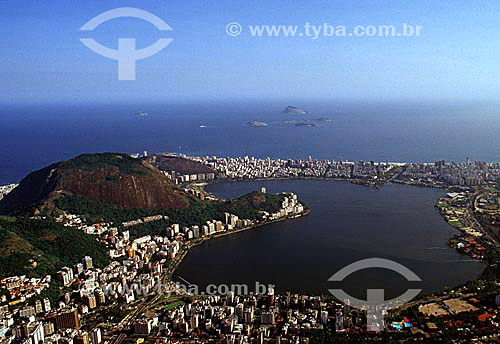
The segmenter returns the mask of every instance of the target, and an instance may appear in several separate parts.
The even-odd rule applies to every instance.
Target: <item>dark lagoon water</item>
[[[329,288],[340,287],[357,297],[366,298],[366,288],[381,288],[386,290],[386,295],[398,296],[409,288],[422,288],[426,293],[457,285],[475,278],[482,272],[484,265],[458,253],[447,246],[447,241],[456,231],[443,220],[434,205],[438,197],[444,194],[444,190],[389,184],[378,190],[343,182],[316,180],[284,180],[280,181],[231,182],[208,185],[208,191],[225,198],[236,197],[264,186],[271,192],[293,191],[310,207],[311,212],[308,216],[263,226],[240,233],[212,240],[192,249],[176,272],[190,283],[195,283],[204,288],[208,284],[237,284],[244,283],[252,286],[257,282],[276,285],[276,289],[318,294],[327,294]],[[391,259],[408,267],[420,277],[423,282],[409,282],[396,273],[380,269],[368,269],[357,272],[340,283],[327,282],[328,278],[343,267],[358,260],[373,257]]]

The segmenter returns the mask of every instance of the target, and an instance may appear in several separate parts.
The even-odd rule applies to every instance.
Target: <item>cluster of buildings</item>
[[[180,184],[196,182],[208,182],[213,180],[216,178],[216,174],[214,172],[202,173],[180,173],[173,170],[171,171],[162,171],[163,174],[175,182],[175,184]]]
[[[89,310],[81,306],[77,308],[72,300],[75,296],[75,292],[66,292],[63,299],[57,305],[52,305],[48,297],[39,297],[42,290],[49,287],[51,280],[50,275],[41,280],[33,278],[28,279],[23,276],[2,279],[0,289],[3,293],[0,309],[0,337],[2,343],[40,344],[44,343],[87,344],[98,344],[102,342],[99,328],[88,333],[80,330],[80,316]],[[88,275],[92,275],[92,258],[84,257],[81,263],[75,264],[75,270],[66,267],[57,273],[57,277],[66,286],[79,285]]]
[[[448,185],[465,186],[476,186],[486,184],[495,184],[500,182],[500,163],[492,163],[477,161],[471,162],[467,159],[465,163],[455,162],[446,163],[443,159],[432,164],[428,163],[410,163],[405,165],[405,169],[400,175],[400,179],[407,179],[414,182],[426,182],[430,184],[434,184],[444,186]]]
[[[64,212],[64,213],[54,219],[58,222],[62,222],[64,226],[68,227],[72,227],[78,229],[82,231],[86,234],[93,235],[103,235],[111,231],[113,233],[118,231],[117,227],[110,223],[102,222],[91,224],[87,224],[85,220],[81,216]],[[140,224],[143,224],[151,222],[164,220],[168,220],[168,217],[163,215],[153,215],[142,218],[134,220],[123,222],[120,225],[124,228],[126,228]]]
[[[203,173],[181,174],[178,173],[174,171],[169,172],[171,173],[166,173],[170,178],[174,180],[176,184],[180,184],[192,182],[199,182],[210,181],[215,179],[215,172]]]
[[[408,184],[425,185],[440,187],[453,186],[464,186],[495,185],[500,182],[500,163],[492,163],[479,161],[453,162],[446,163],[443,159],[432,163],[400,163],[330,160],[315,160],[310,157],[306,160],[280,159],[263,159],[252,157],[223,158],[214,156],[210,157],[189,157],[189,159],[205,164],[217,172],[215,178],[241,179],[294,178],[322,178],[385,181],[390,175],[387,173],[393,169],[397,174],[392,180]]]
[[[460,231],[462,235],[456,236],[449,241],[450,246],[471,257],[477,259],[484,259],[488,249],[496,245],[495,240],[485,232],[483,226],[476,218],[477,213],[476,210],[481,210],[485,207],[490,208],[491,203],[487,203],[484,193],[480,191],[465,191],[461,192],[456,192],[448,193],[445,197],[441,197],[436,204],[441,214],[448,223]],[[495,195],[496,205],[496,214],[499,210],[498,203],[498,197]]]
[[[488,249],[475,239],[469,236],[457,236],[449,241],[450,246],[454,247],[460,252],[465,254],[475,259],[481,260],[485,259],[485,255],[487,250]]]
[[[19,184],[7,184],[9,185],[4,185],[0,186],[0,200],[13,190]]]
[[[432,298],[431,302],[421,302],[415,307],[419,315],[419,319],[413,319],[413,327],[418,326],[422,329],[426,329],[425,336],[428,338],[442,339],[444,334],[450,338],[455,338],[455,342],[467,343],[476,342],[496,342],[499,340],[500,316],[500,295],[496,292],[486,291],[491,289],[490,283],[495,283],[498,289],[498,283],[481,281],[481,283],[469,287],[465,286],[446,292],[441,296]]]
[[[238,295],[231,291],[223,295],[215,295],[193,298],[191,302],[168,301],[175,306],[159,304],[148,318],[144,316],[136,320],[134,328],[134,338],[154,338],[168,342],[188,341],[195,342],[199,340],[227,343],[308,343],[310,338],[320,334],[327,329],[336,336],[347,338],[355,334],[360,339],[372,334],[366,323],[366,313],[331,299],[314,296],[287,293],[282,295],[276,295],[271,287],[266,293]],[[492,288],[484,285],[470,287],[464,287],[448,291],[439,297],[431,296],[391,316],[391,321],[385,322],[385,339],[393,337],[401,339],[403,335],[430,342],[453,338],[471,342],[478,339],[498,339],[500,323],[499,309],[500,305],[500,295],[489,293],[482,295],[481,300],[477,294]]]
[[[168,220],[168,217],[163,215],[153,215],[151,216],[145,217],[141,219],[134,220],[121,223],[123,224],[121,225],[125,228],[139,224],[142,224],[151,222],[164,220]]]
[[[0,282],[0,290],[2,294],[0,310],[0,338],[4,338],[2,343],[18,343],[29,344],[52,343],[83,344],[97,344],[101,342],[101,329],[95,328],[90,331],[81,331],[80,326],[80,318],[98,309],[98,307],[117,302],[131,303],[142,293],[147,293],[161,279],[166,258],[156,259],[155,254],[165,249],[165,245],[170,243],[168,239],[161,237],[146,237],[130,240],[129,231],[118,232],[117,228],[110,227],[106,224],[87,226],[81,217],[74,215],[65,215],[63,220],[65,225],[83,230],[89,234],[102,234],[101,240],[106,240],[110,248],[110,256],[113,256],[113,250],[125,248],[122,261],[113,261],[102,269],[95,268],[91,257],[87,256],[70,267],[64,267],[54,275],[64,287],[64,293],[56,305],[51,305],[49,299],[39,297],[42,290],[49,287],[51,276],[39,279],[22,276],[4,278]],[[88,231],[88,227],[94,227],[96,231]]]
[[[192,303],[180,303],[175,307],[166,311],[162,307],[158,307],[155,315],[151,319],[144,318],[136,320],[135,335],[169,338],[173,340],[196,340],[201,338],[226,343],[265,343],[269,342],[278,343],[309,343],[308,334],[315,331],[321,331],[327,326],[333,327],[338,331],[342,332],[349,328],[357,327],[361,330],[365,322],[362,313],[332,301],[327,301],[318,296],[314,297],[296,294],[276,295],[271,287],[265,294],[258,294],[238,295],[231,291],[224,295],[213,295],[194,300]]]
[[[443,197],[438,200],[437,204],[443,217],[449,224],[463,232],[465,234],[476,237],[480,237],[483,236],[479,224],[475,221],[473,213],[467,204],[474,198],[473,192],[452,192]]]
[[[95,311],[100,307],[116,303],[130,303],[149,292],[162,277],[167,259],[163,258],[156,259],[155,254],[164,249],[168,239],[161,237],[144,237],[129,241],[128,231],[121,233],[117,242],[122,242],[131,249],[127,252],[126,259],[119,261],[114,260],[108,265],[101,269],[94,267],[92,258],[87,256],[71,267],[64,267],[56,273],[56,277],[64,287],[64,293],[56,305],[51,305],[50,300],[46,298],[40,299],[39,292],[34,294],[33,301],[23,298],[17,298],[18,302],[2,303],[0,310],[0,337],[4,339],[3,343],[39,344],[43,343],[98,344],[102,341],[100,328],[94,328],[89,331],[81,331],[80,326],[81,318]],[[32,285],[34,281],[27,281],[21,277],[10,277],[2,280],[0,291],[23,290],[26,285]],[[51,278],[48,278],[46,288]]]
[[[0,289],[2,293],[0,313],[0,333],[7,343],[38,344],[42,343],[97,344],[101,343],[101,329],[93,328],[89,331],[83,331],[80,327],[81,318],[93,314],[103,307],[116,304],[130,304],[154,290],[155,287],[161,288],[170,263],[178,258],[181,252],[186,252],[192,241],[205,239],[234,230],[245,229],[259,223],[303,214],[304,208],[294,193],[283,195],[281,208],[273,213],[263,213],[259,220],[242,219],[233,214],[225,213],[224,220],[210,220],[205,223],[188,227],[175,224],[166,227],[165,236],[152,236],[148,235],[134,239],[130,237],[130,228],[135,225],[168,219],[161,214],[119,224],[121,231],[111,223],[97,223],[89,225],[82,216],[64,213],[56,219],[66,227],[82,231],[90,235],[94,235],[107,246],[111,263],[101,269],[94,266],[92,257],[86,256],[72,266],[64,266],[54,276],[63,287],[64,295],[52,306],[49,299],[40,297],[40,293],[46,288],[50,288],[51,276],[39,279],[22,276],[5,278],[0,281]],[[143,323],[137,322],[135,327],[139,333],[145,333],[156,326],[155,320],[148,320]]]
[[[356,161],[357,162],[326,160],[315,160],[310,157],[306,160],[297,160],[269,159],[271,158],[261,159],[249,156],[234,158],[220,158],[215,157],[197,157],[192,159],[209,166],[217,172],[217,176],[222,178],[239,179],[293,178],[321,178],[344,179],[383,179],[385,175],[394,165],[387,163],[383,163]]]
[[[191,302],[185,303],[173,300],[174,308],[160,304],[150,317],[142,317],[136,320],[134,328],[134,338],[156,338],[167,342],[208,340],[224,343],[309,343],[311,337],[322,338],[321,333],[328,328],[331,334],[344,338],[355,335],[359,338],[369,338],[371,332],[366,323],[366,313],[334,300],[321,297],[287,293],[283,295],[275,295],[274,290],[270,289],[265,294],[237,295],[230,291],[224,295],[213,295],[195,299]],[[386,340],[392,336],[400,339],[402,334],[410,337],[438,341],[453,334],[458,338],[457,333],[468,334],[475,337],[490,333],[498,333],[499,322],[498,309],[500,302],[500,295],[485,303],[465,291],[453,291],[436,301],[417,304],[412,308],[401,312],[385,324]]]
[[[208,169],[204,166],[201,168],[195,164],[193,165],[191,160],[186,155],[182,154],[179,155],[174,153],[161,153],[148,156],[146,150],[143,155],[137,154],[138,153],[130,155],[136,158],[141,157],[156,166],[168,177],[173,180],[176,184],[180,184],[194,182],[202,182],[214,180],[216,177],[215,173],[210,169]],[[168,163],[169,158],[175,161],[174,163]]]
[[[293,193],[289,193],[288,196],[285,196],[281,204],[281,208],[276,212],[271,214],[264,212],[262,214],[265,220],[270,220],[272,221],[287,217],[293,217],[300,216],[305,210],[304,205],[298,201],[297,195]],[[262,192],[266,193],[265,192],[265,188],[262,188]]]
[[[7,343],[38,344],[46,343],[85,344],[98,344],[102,342],[101,338],[100,329],[95,329],[89,333],[79,330],[80,326],[80,312],[74,307],[67,307],[65,303],[69,304],[72,296],[69,292],[64,297],[64,301],[62,301],[54,307],[48,297],[40,298],[39,291],[33,298],[34,300],[20,298],[12,302],[8,302],[3,297],[0,309],[0,343]],[[11,277],[6,279],[2,280],[1,290],[6,291],[18,290],[23,285],[23,277]],[[82,341],[82,336],[89,337]]]
[[[44,289],[48,288],[51,281],[51,276],[48,275],[43,278],[29,278],[25,276],[17,276],[7,277],[0,280],[0,291],[3,291],[0,297],[0,302],[2,309],[6,309],[3,307],[15,306],[19,304],[22,304],[39,295]]]
[[[27,316],[21,316],[19,323],[11,328],[11,334],[6,331],[2,333],[0,328],[0,336],[2,339],[2,343],[42,344],[99,344],[103,342],[102,333],[100,328],[87,331],[80,329],[80,318],[77,309],[68,309],[54,312],[49,315],[42,318],[38,314]]]
[[[82,231],[86,234],[91,235],[103,235],[111,229],[111,224],[103,222],[92,224],[87,224],[83,218],[77,215],[64,213],[59,216],[55,218],[56,222],[62,222],[65,227],[70,227],[75,228]]]

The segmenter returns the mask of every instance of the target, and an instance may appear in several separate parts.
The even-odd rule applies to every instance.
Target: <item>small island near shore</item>
[[[288,106],[283,110],[283,114],[284,113],[292,115],[305,115],[306,113],[307,112],[303,110],[298,107],[294,106]]]
[[[245,122],[245,126],[256,127],[265,127],[269,125],[268,123],[260,121],[250,121],[246,123]]]
[[[322,122],[330,122],[334,121],[330,118],[325,117],[321,117],[321,118],[314,119],[311,121]]]
[[[294,126],[299,127],[317,127],[318,125],[314,123],[306,122],[298,122],[300,123],[295,123]]]

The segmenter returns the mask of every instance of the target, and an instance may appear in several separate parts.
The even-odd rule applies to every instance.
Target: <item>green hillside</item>
[[[269,212],[274,212],[278,210],[284,197],[283,195],[266,194],[255,191],[236,199],[213,202],[214,201],[203,201],[193,198],[189,200],[190,206],[184,209],[165,209],[161,210],[141,209],[122,209],[112,204],[93,201],[77,195],[65,195],[55,200],[54,204],[59,209],[74,214],[84,215],[88,221],[93,222],[101,221],[112,222],[118,225],[123,222],[133,220],[147,216],[159,214],[165,215],[169,217],[168,224],[177,223],[183,226],[199,225],[204,223],[209,220],[223,220],[225,211],[243,218],[254,220],[258,217],[258,212],[262,210]],[[163,221],[147,223],[128,228],[132,238],[148,234],[160,234],[166,227]]]
[[[96,241],[96,237],[87,235],[78,230],[65,227],[51,220],[39,220],[22,217],[0,217],[0,277],[26,274],[27,276],[40,277],[57,272],[62,266],[71,266],[81,260],[84,256],[88,255],[92,257],[95,266],[102,267],[109,262],[104,245]]]
[[[149,169],[139,164],[138,163],[138,159],[133,158],[128,155],[120,153],[101,153],[97,154],[82,154],[70,160],[63,161],[59,164],[58,168],[67,172],[72,172],[72,170],[80,170],[91,171],[100,168],[107,168],[111,166],[117,167],[120,173],[132,175],[146,175],[153,172]]]

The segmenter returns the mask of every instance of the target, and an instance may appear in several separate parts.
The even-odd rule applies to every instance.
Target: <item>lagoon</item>
[[[275,180],[216,183],[209,185],[206,190],[222,198],[237,197],[265,186],[268,192],[294,192],[310,207],[311,213],[306,216],[259,227],[243,232],[208,241],[192,249],[175,273],[188,281],[204,288],[210,284],[247,284],[251,288],[256,282],[275,285],[277,291],[289,291],[310,294],[328,294],[328,288],[342,288],[357,298],[366,298],[366,288],[376,288],[385,289],[386,298],[398,296],[409,288],[421,288],[425,294],[458,285],[478,277],[484,269],[484,264],[461,255],[447,245],[448,239],[458,232],[444,221],[435,207],[436,199],[445,194],[444,190],[394,184],[387,184],[380,190],[340,181],[314,180]],[[358,260],[373,257],[390,259],[408,267],[421,278],[422,282],[409,282],[395,272],[379,269],[365,269],[349,276],[342,282],[327,282],[328,278],[343,267]]]

